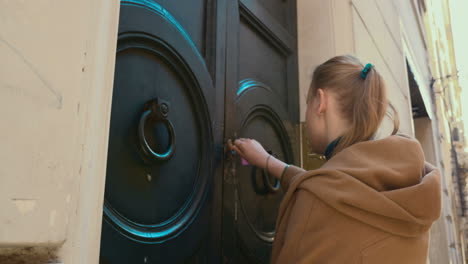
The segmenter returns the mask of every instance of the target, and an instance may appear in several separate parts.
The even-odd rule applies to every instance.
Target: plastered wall
[[[0,254],[28,248],[37,249],[46,248],[58,256],[55,261],[67,263],[96,263],[99,251],[99,242],[107,149],[107,143],[118,21],[119,2],[108,0],[61,0],[15,1],[1,0],[0,5],[0,57],[2,61],[0,68],[0,118],[2,125],[0,131],[1,144],[0,155],[0,247],[10,251],[2,250]],[[26,251],[21,251],[27,259]]]

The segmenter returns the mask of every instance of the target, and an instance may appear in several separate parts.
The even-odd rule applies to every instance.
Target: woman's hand
[[[249,163],[253,165],[262,169],[266,167],[266,158],[270,155],[263,147],[259,142],[253,139],[245,138],[239,138],[233,142],[229,139],[227,143],[230,150],[234,150],[244,159]]]

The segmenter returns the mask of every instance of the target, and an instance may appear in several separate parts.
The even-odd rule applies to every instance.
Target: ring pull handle
[[[151,160],[161,161],[165,161],[170,159],[173,155],[175,150],[176,135],[172,123],[168,118],[170,103],[161,99],[157,97],[154,99],[149,101],[145,104],[144,109],[139,121],[138,130],[138,134],[140,147],[144,155]],[[170,143],[168,149],[163,153],[158,153],[152,149],[149,145],[147,140],[145,136],[145,124],[147,120],[155,122],[160,122],[164,123],[168,131],[170,139]]]
[[[263,181],[266,188],[270,193],[275,193],[279,191],[280,187],[280,181],[277,179],[274,180],[274,183],[271,182],[269,173],[268,172],[266,169],[263,169]],[[275,157],[277,156],[271,151],[267,151],[269,154]]]

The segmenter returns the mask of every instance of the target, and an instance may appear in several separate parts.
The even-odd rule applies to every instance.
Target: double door
[[[225,150],[224,143],[228,138],[245,137],[254,138],[261,142],[269,152],[290,163],[297,163],[295,132],[298,117],[295,1],[283,0],[176,0],[126,0],[121,2],[109,141],[104,210],[101,241],[100,263],[268,263],[274,238],[277,211],[283,194],[278,182],[263,171],[243,162]]]

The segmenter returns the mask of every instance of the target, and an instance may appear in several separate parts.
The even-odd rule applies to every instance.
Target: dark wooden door
[[[229,2],[227,22],[228,21],[225,115],[225,138],[247,137],[256,139],[271,153],[290,164],[296,162],[293,153],[298,150],[294,138],[294,124],[298,119],[298,101],[296,35],[296,2],[289,0],[242,0]],[[275,226],[277,213],[283,194],[278,183],[266,173],[250,165],[243,164],[239,159],[231,157],[226,163],[223,190],[223,254],[226,263],[269,263],[272,245],[275,235]]]
[[[268,263],[271,250],[277,211],[282,195],[277,182],[265,173],[250,166],[244,166],[224,150],[225,139],[237,137],[250,137],[259,140],[271,153],[288,162],[294,162],[294,126],[298,118],[295,20],[295,2],[290,0],[266,0],[248,1],[226,0],[126,0],[121,2],[108,153],[104,211],[101,240],[100,263]]]
[[[221,201],[213,196],[220,196],[218,178],[222,179],[220,167],[222,163],[222,140],[221,123],[216,113],[223,113],[224,109],[222,98],[224,93],[217,94],[214,87],[216,44],[215,32],[217,12],[213,1],[197,0],[159,1],[141,0],[126,0],[121,2],[111,118],[100,257],[100,263],[198,263],[219,262],[220,248]]]

